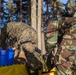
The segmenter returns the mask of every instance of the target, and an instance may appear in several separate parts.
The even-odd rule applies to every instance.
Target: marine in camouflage
[[[36,69],[42,68],[43,72],[49,71],[48,70],[47,66],[44,60],[42,55],[41,54],[40,50],[38,50],[37,45],[37,32],[30,26],[21,22],[11,22],[7,24],[7,27],[8,39],[9,37],[16,38],[16,39],[15,43],[14,40],[10,40],[12,41],[10,42],[14,41],[13,42],[11,45],[11,47],[16,47],[18,50],[20,46],[20,50],[23,50],[25,54],[27,61],[27,63],[30,67],[31,68],[35,70]],[[10,43],[8,46],[9,48]]]

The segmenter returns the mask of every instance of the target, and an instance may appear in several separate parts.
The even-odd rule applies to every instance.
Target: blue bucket
[[[8,51],[8,62],[9,60],[8,65],[10,65],[14,64],[14,50],[11,48],[9,48]]]
[[[3,66],[8,65],[8,51],[6,50],[0,50],[0,66]]]
[[[0,66],[5,66],[8,65],[6,66],[14,64],[14,50],[11,48],[7,49],[9,50],[2,50],[4,49],[0,50]]]

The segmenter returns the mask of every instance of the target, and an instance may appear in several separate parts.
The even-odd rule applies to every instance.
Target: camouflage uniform
[[[58,46],[57,46],[58,32],[58,21],[56,20],[52,20],[54,21],[49,22],[46,30],[46,45],[47,55],[48,53],[47,57],[47,61],[48,63],[47,64],[49,67],[51,69],[56,66],[55,65],[55,64],[57,60],[55,57],[55,56],[57,52]]]
[[[70,17],[76,17],[76,11],[75,13],[76,9],[76,2],[73,0],[68,0],[66,7],[68,14],[72,16]]]
[[[56,57],[58,54],[58,58],[59,56],[57,63],[56,61],[56,66],[58,70],[58,74],[61,75],[76,75],[76,42],[75,44],[76,40],[76,17],[75,6],[75,2],[73,0],[69,0],[67,4],[67,8],[68,12],[69,15],[73,16],[73,18],[71,17],[65,17],[64,20],[63,19],[59,25],[59,30],[58,43],[59,44],[57,53]],[[60,38],[62,40],[59,41]]]
[[[22,47],[23,51],[25,52],[25,56],[26,56],[28,62],[27,62],[31,67],[33,69],[38,69],[43,67],[43,71],[47,71],[48,70],[45,62],[44,61],[44,60],[41,54],[40,50],[37,49],[37,33],[33,28],[28,25],[25,24],[21,22],[11,22],[7,24],[7,28],[8,36],[12,36],[10,37],[15,38],[18,40],[14,43],[13,43],[12,47],[16,47],[18,49],[19,46]]]
[[[54,67],[56,67],[58,72],[58,75],[72,75],[70,74],[75,75],[76,73],[75,74],[76,68],[76,42],[75,44],[76,38],[76,19],[75,18],[68,17],[64,18],[62,20],[62,18],[58,20],[58,24],[60,24],[55,28],[54,29],[54,24],[50,24],[47,28],[48,28],[47,31],[50,32],[46,34],[50,37],[48,38],[47,39],[47,43],[49,43],[49,46],[47,44],[47,49],[50,50],[52,58],[53,58],[53,60],[49,60],[53,62]],[[55,33],[57,36],[54,38]],[[52,47],[49,47],[50,45]],[[48,40],[51,39],[53,40]],[[52,27],[53,25],[53,29]]]
[[[57,52],[58,58],[59,56],[57,63],[56,61],[56,66],[58,70],[59,75],[72,75],[70,74],[75,75],[76,67],[76,18],[67,17],[63,20],[61,21],[64,21],[60,24],[59,29],[59,36],[60,38],[58,39],[62,39],[59,44],[58,50]]]
[[[55,49],[57,42],[58,37],[57,39],[58,35],[58,21],[56,19],[55,21],[51,21],[48,25],[46,31],[46,39],[47,37],[46,42],[47,48],[48,50],[46,51],[50,52]]]

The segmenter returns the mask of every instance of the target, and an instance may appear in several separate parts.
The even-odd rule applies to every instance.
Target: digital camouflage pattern
[[[25,54],[27,62],[27,64],[31,67],[28,69],[33,68],[31,69],[36,69],[43,68],[43,72],[49,71],[48,70],[46,63],[45,63],[40,51],[39,49],[38,51],[37,44],[37,32],[30,26],[21,22],[11,22],[7,24],[7,29],[8,37],[16,38],[16,40],[13,44],[12,47],[16,47],[18,50],[20,46],[20,50],[23,50]],[[13,39],[12,41],[14,41]]]

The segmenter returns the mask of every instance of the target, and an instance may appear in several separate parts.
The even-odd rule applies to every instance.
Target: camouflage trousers
[[[59,58],[56,64],[57,69],[58,71],[58,75],[76,75],[75,71],[76,73],[76,39],[67,39],[63,38],[63,39],[60,46],[60,50],[58,51],[60,51],[58,57],[59,55]]]

